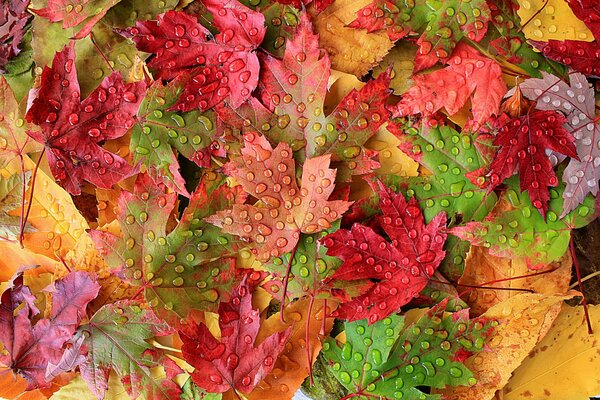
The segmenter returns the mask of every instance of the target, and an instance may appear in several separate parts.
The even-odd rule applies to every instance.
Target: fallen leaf
[[[520,18],[523,32],[528,39],[546,41],[551,39],[558,40],[563,40],[568,39],[573,40],[590,41],[594,40],[593,35],[584,22],[577,18],[569,6],[568,2],[564,0],[517,0],[520,6],[517,12]],[[527,25],[524,24],[531,20]]]

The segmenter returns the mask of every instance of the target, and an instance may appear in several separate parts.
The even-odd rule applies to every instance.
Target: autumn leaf
[[[445,253],[442,248],[447,236],[445,228],[446,220],[445,213],[437,214],[429,224],[425,225],[422,212],[415,199],[405,200],[402,194],[397,194],[380,183],[380,206],[384,215],[380,218],[381,226],[392,242],[388,242],[370,227],[354,223],[351,230],[341,229],[325,237],[322,242],[328,249],[327,254],[339,257],[345,262],[333,273],[333,278],[344,280],[376,279],[376,283],[364,294],[340,306],[332,315],[350,321],[368,318],[369,325],[383,319],[407,303],[423,289],[444,257]]]
[[[227,98],[236,107],[249,98],[258,83],[259,65],[258,58],[254,52],[265,36],[264,17],[261,13],[250,10],[235,0],[202,0],[213,16],[212,23],[219,31],[211,41],[212,34],[198,22],[196,17],[177,11],[171,11],[160,15],[156,21],[136,22],[136,27],[126,29],[123,33],[134,41],[139,50],[157,55],[148,63],[149,67],[157,71],[157,79],[171,79],[185,72],[189,72],[192,77],[187,81],[186,86],[179,99],[171,108],[183,111],[188,111],[197,108],[207,110]]]
[[[224,234],[217,228],[207,223],[203,219],[229,206],[235,194],[212,175],[213,181],[205,178],[192,195],[190,203],[177,226],[169,233],[166,228],[168,216],[175,206],[176,197],[175,193],[167,193],[164,186],[153,182],[147,175],[139,174],[132,192],[122,191],[119,200],[119,214],[118,219],[121,233],[117,235],[104,231],[92,231],[92,237],[111,268],[123,274],[131,284],[143,291],[145,299],[154,309],[157,315],[175,327],[186,324],[192,310],[215,310],[221,296],[227,296],[234,279],[235,257],[239,249],[237,241],[231,236]]]
[[[411,87],[394,109],[394,116],[403,116],[417,114],[425,116],[431,116],[443,108],[451,115],[455,114],[470,98],[473,117],[473,123],[477,126],[482,124],[493,115],[498,113],[502,98],[506,92],[506,86],[502,80],[500,66],[494,61],[482,55],[475,49],[465,44],[458,44],[452,55],[445,61],[447,67],[433,72],[416,75],[413,78],[415,85]]]
[[[592,33],[585,23],[576,16],[569,4],[570,0],[519,0],[517,2],[520,6],[517,11],[520,18],[520,24],[527,39],[538,40],[561,40],[568,39],[573,40],[592,41],[594,38]],[[525,23],[528,21],[536,20],[540,21],[536,23]],[[529,7],[523,7],[525,1],[528,3]],[[548,11],[538,13],[538,10],[546,10]],[[580,2],[576,0],[571,3]]]
[[[483,319],[470,320],[467,309],[453,314],[444,315],[443,308],[436,307],[429,310],[413,324],[405,324],[405,316],[392,315],[374,324],[369,324],[365,321],[345,322],[346,341],[343,343],[330,338],[324,344],[324,355],[335,376],[350,392],[349,396],[356,397],[406,398],[411,399],[424,398],[435,399],[439,397],[425,395],[422,391],[422,387],[442,388],[446,386],[472,385],[476,383],[472,373],[462,362],[469,355],[483,350],[486,339],[491,334],[491,324]]]
[[[569,6],[577,18],[579,18],[591,31],[596,39],[600,39],[600,7],[597,2],[590,0],[566,0]]]
[[[148,344],[146,340],[171,334],[174,330],[154,314],[151,310],[142,308],[132,301],[121,301],[105,306],[95,313],[88,325],[80,327],[79,334],[85,334],[84,346],[87,350],[86,360],[80,367],[82,377],[86,382],[92,392],[99,400],[103,399],[108,388],[109,371],[113,368],[131,399],[141,395],[147,400],[171,399],[180,394],[181,390],[171,379],[181,371],[178,366],[161,351]],[[163,366],[167,377],[155,376],[150,369]]]
[[[20,53],[23,39],[27,30],[27,25],[32,15],[26,11],[29,4],[29,0],[4,1],[0,7],[0,72],[5,74],[7,65],[12,59]]]
[[[55,178],[72,194],[79,194],[82,181],[86,180],[99,187],[108,188],[124,178],[131,175],[136,171],[124,159],[103,149],[98,143],[102,141],[117,138],[125,134],[133,124],[133,118],[143,97],[146,85],[142,82],[125,84],[118,73],[113,74],[103,80],[102,84],[84,100],[80,101],[76,69],[74,65],[75,59],[74,45],[72,41],[64,50],[56,54],[51,68],[45,67],[42,75],[41,86],[27,113],[27,120],[42,127],[42,132],[27,132],[31,137],[44,144],[51,170]]]
[[[545,56],[553,60],[569,66],[571,68],[586,75],[596,75],[600,74],[600,60],[597,55],[600,55],[600,48],[597,42],[565,41],[551,40],[547,42],[542,42],[532,41],[535,47],[539,49]]]
[[[27,186],[30,176],[28,172],[26,176],[27,180],[24,183],[22,174],[16,174],[0,180],[0,238],[11,241],[17,241],[21,230],[21,218],[17,216],[11,215],[8,212],[19,208],[23,199],[23,185]],[[24,227],[26,232],[30,232],[34,229],[29,224]]]
[[[46,369],[49,363],[58,364],[64,351],[63,346],[72,336],[85,314],[86,305],[95,298],[100,287],[91,276],[83,272],[75,272],[56,282],[53,287],[47,288],[48,292],[52,293],[52,311],[49,318],[41,319],[32,325],[32,319],[40,312],[34,304],[35,298],[28,287],[24,286],[22,272],[18,272],[13,278],[10,287],[2,295],[2,301],[0,307],[0,340],[9,353],[0,355],[0,362],[11,368],[29,381],[28,389],[48,386],[45,377]]]
[[[74,39],[80,39],[88,35],[94,26],[107,12],[107,11],[121,0],[103,0],[97,1],[85,0],[75,5],[67,0],[47,0],[45,7],[33,10],[36,14],[53,22],[57,22],[62,21],[62,27],[63,29],[76,27],[83,24],[79,31],[74,37]]]
[[[498,134],[494,140],[494,145],[500,146],[490,167],[490,182],[492,187],[496,187],[506,179],[513,175],[518,166],[521,191],[527,191],[532,201],[533,206],[545,217],[548,209],[548,202],[550,198],[548,187],[558,186],[558,179],[546,154],[546,149],[561,153],[574,158],[578,158],[574,144],[574,137],[562,127],[567,121],[563,115],[553,111],[540,111],[536,110],[515,118],[500,118],[501,127]]]
[[[255,342],[260,324],[259,312],[252,308],[252,296],[251,289],[245,279],[233,291],[230,302],[221,302],[219,306],[219,325],[221,333],[221,340],[217,340],[204,324],[195,325],[180,333],[183,343],[182,349],[184,357],[197,370],[190,375],[196,384],[210,392],[222,393],[230,389],[248,394],[273,368],[277,357],[283,350],[285,344],[291,333],[290,328],[266,337],[260,344]]]
[[[329,228],[333,222],[341,217],[351,203],[341,200],[328,201],[334,189],[336,171],[329,168],[330,156],[326,155],[306,160],[303,168],[300,189],[297,184],[295,166],[291,148],[285,143],[281,143],[274,149],[264,136],[248,133],[244,135],[245,146],[242,150],[241,160],[233,161],[227,165],[228,173],[240,183],[245,191],[258,198],[262,207],[243,204],[234,204],[232,209],[220,211],[204,220],[222,228],[224,232],[235,235],[254,242],[259,245],[256,249],[258,259],[264,261],[291,251],[297,246],[301,233],[312,234]]]

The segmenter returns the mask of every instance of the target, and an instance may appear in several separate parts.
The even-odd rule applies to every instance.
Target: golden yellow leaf
[[[525,294],[514,296],[490,308],[483,316],[499,322],[487,344],[491,350],[479,353],[466,360],[465,364],[473,373],[478,382],[475,386],[450,388],[441,391],[447,400],[490,400],[494,398],[496,391],[502,388],[508,381],[513,371],[517,368],[548,330],[560,311],[562,302],[569,296],[550,296],[539,294]],[[540,397],[531,397],[536,400]]]
[[[21,266],[29,266],[38,265],[34,272],[35,274],[47,272],[52,273],[57,269],[63,268],[60,262],[44,255],[35,253],[26,248],[21,248],[19,244],[7,241],[0,241],[0,254],[3,254],[0,258],[0,282],[8,281]]]
[[[545,6],[546,0],[518,0],[519,5],[518,14],[523,25],[523,33],[529,39],[547,41],[551,39],[560,40],[565,40],[594,41],[593,35],[583,22],[576,17],[565,0],[548,0]]]
[[[485,285],[499,288],[520,289],[529,289],[537,293],[549,295],[563,295],[568,292],[571,276],[572,260],[570,254],[566,253],[561,260],[546,266],[543,270],[550,270],[557,267],[555,271],[539,275],[534,275],[542,271],[533,271],[529,269],[524,257],[504,258],[492,256],[485,247],[471,246],[465,261],[465,269],[463,275],[459,280],[459,284],[476,286],[480,286],[489,282],[495,282]],[[499,303],[517,295],[522,292],[507,290],[475,289],[463,288],[470,291],[463,298],[471,306],[471,310],[474,315],[482,314],[491,307]],[[532,275],[526,278],[510,279],[525,275]],[[500,282],[493,281],[504,280]]]
[[[326,49],[330,56],[333,68],[345,72],[360,76],[365,74],[384,58],[393,45],[384,31],[380,32],[370,33],[363,29],[355,29],[345,26],[355,19],[359,10],[372,2],[371,0],[337,0],[319,14],[312,17],[316,32],[320,35],[320,45]]]
[[[381,166],[377,173],[387,175],[385,174],[397,175],[405,177],[417,176],[419,164],[399,149],[400,140],[388,131],[385,123],[378,131],[367,143],[366,147],[375,150],[379,152],[379,159]]]
[[[547,334],[515,372],[503,391],[504,400],[532,399],[539,400],[583,400],[600,393],[600,332],[600,305],[590,306],[589,311],[594,333],[588,334],[582,306],[574,307],[564,305],[558,317]]]

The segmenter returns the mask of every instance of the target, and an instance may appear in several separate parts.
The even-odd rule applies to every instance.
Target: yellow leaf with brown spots
[[[572,261],[570,254],[566,253],[560,261],[550,264],[543,269],[534,271],[529,269],[524,257],[506,258],[491,256],[486,247],[471,246],[465,261],[465,270],[458,284],[473,286],[491,286],[495,288],[518,289],[527,289],[537,293],[549,295],[565,295],[568,291],[571,277]],[[471,307],[472,315],[480,315],[493,306],[512,297],[519,295],[521,292],[514,290],[464,289],[469,291],[464,298]],[[514,278],[530,275],[529,277],[516,279]],[[554,270],[545,274],[540,272]]]
[[[521,363],[538,342],[545,336],[552,323],[560,311],[562,302],[569,296],[550,296],[539,294],[519,294],[493,306],[482,316],[498,321],[499,324],[489,338],[487,344],[489,351],[479,353],[467,359],[464,363],[473,373],[478,383],[471,387],[463,387],[449,388],[441,391],[447,400],[490,400],[494,398],[496,391],[502,389],[509,379],[512,373]]]
[[[334,69],[360,76],[364,75],[371,69],[380,62],[393,46],[385,31],[370,33],[363,29],[357,29],[346,27],[357,17],[357,11],[371,3],[373,0],[337,0],[319,14],[312,17],[316,32],[320,35],[320,44],[329,54]]]
[[[594,333],[588,334],[582,306],[574,307],[564,305],[558,317],[545,337],[535,348],[515,372],[503,391],[504,400],[530,399],[534,400],[574,400],[587,399],[591,396],[600,394],[600,350],[600,305],[590,306],[589,311]]]

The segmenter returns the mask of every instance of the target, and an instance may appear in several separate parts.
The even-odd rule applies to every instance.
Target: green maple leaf
[[[108,378],[111,369],[115,371],[129,396],[134,399],[140,396],[147,400],[169,400],[177,397],[182,392],[172,378],[181,371],[177,365],[162,352],[149,344],[147,340],[160,336],[165,336],[175,332],[168,324],[162,321],[150,310],[141,308],[132,301],[122,301],[106,305],[96,312],[87,325],[80,328],[78,333],[84,335],[84,345],[88,351],[86,359],[80,367],[82,377],[87,383],[91,390],[101,400],[108,389]],[[151,370],[163,366],[167,377],[158,375]]]
[[[344,345],[331,338],[323,344],[323,353],[335,376],[350,393],[353,398],[360,399],[376,398],[385,399],[427,400],[440,399],[440,395],[431,395],[423,393],[421,387],[442,388],[446,386],[473,385],[477,382],[472,373],[461,361],[471,354],[481,351],[490,332],[491,324],[479,319],[470,320],[466,309],[449,315],[445,313],[441,304],[431,309],[414,324],[406,327],[404,316],[393,315],[372,325],[368,325],[366,319],[345,324],[346,341]]]
[[[564,182],[555,188],[550,188],[550,199],[546,221],[533,206],[529,197],[528,193],[519,191],[519,179],[516,175],[505,182],[507,188],[500,198],[498,204],[486,219],[480,222],[470,222],[462,226],[456,227],[451,230],[452,234],[469,241],[474,245],[488,247],[490,254],[502,257],[514,257],[525,256],[531,264],[547,264],[557,260],[563,256],[569,245],[571,230],[583,227],[589,223],[595,218],[594,207],[594,199],[590,194],[586,197],[582,204],[563,218],[559,218],[563,209],[563,202]]]
[[[183,325],[192,310],[216,310],[220,296],[228,296],[234,280],[234,264],[239,248],[239,242],[232,236],[223,233],[219,228],[207,223],[202,219],[229,206],[234,196],[232,191],[222,184],[222,179],[204,179],[193,194],[178,224],[170,233],[166,232],[167,220],[175,205],[176,194],[166,193],[164,186],[155,184],[149,176],[143,174],[138,176],[133,193],[124,191],[120,194],[118,219],[122,235],[117,236],[107,232],[91,231],[93,239],[105,257],[110,267],[121,270],[122,274],[135,286],[139,286],[148,302],[158,315],[175,327]]]
[[[210,165],[211,154],[215,153],[224,156],[223,147],[214,139],[216,133],[212,111],[202,113],[198,111],[182,112],[167,111],[178,99],[184,89],[185,81],[182,76],[165,85],[157,81],[149,88],[138,112],[139,123],[134,126],[131,137],[130,148],[134,156],[134,163],[140,162],[147,167],[149,174],[156,180],[161,181],[174,190],[189,197],[184,180],[179,171],[179,165],[174,150],[200,166],[205,167]]]

